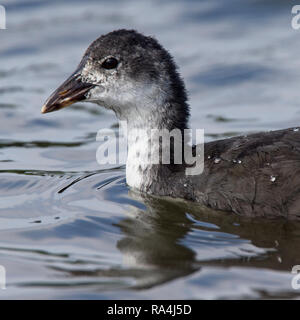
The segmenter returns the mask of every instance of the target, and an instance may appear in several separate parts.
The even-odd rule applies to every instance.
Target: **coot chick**
[[[300,132],[296,127],[283,130],[254,134],[205,143],[204,148],[204,168],[202,173],[197,175],[186,175],[187,163],[175,164],[174,161],[168,164],[158,163],[154,164],[142,162],[143,156],[148,156],[149,152],[145,146],[149,138],[128,139],[128,156],[126,164],[126,181],[129,186],[138,190],[160,196],[179,198],[201,203],[214,209],[234,212],[241,215],[253,217],[282,217],[290,219],[300,219]],[[188,125],[189,111],[184,83],[171,56],[154,38],[145,36],[133,30],[116,30],[100,37],[89,46],[75,72],[51,95],[42,108],[42,114],[55,111],[79,101],[93,102],[114,111],[119,119],[127,122],[128,136],[137,129],[151,130],[153,128],[172,130],[177,129],[183,132]],[[157,148],[161,147],[160,142]]]

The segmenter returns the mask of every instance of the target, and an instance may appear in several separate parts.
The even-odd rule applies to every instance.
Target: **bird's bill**
[[[47,113],[59,110],[75,103],[76,102],[81,101],[86,99],[86,95],[89,91],[95,85],[87,83],[81,81],[81,79],[78,79],[78,74],[74,73],[59,87],[52,93],[43,106],[40,113]]]

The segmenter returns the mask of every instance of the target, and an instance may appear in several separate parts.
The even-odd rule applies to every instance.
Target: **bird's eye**
[[[106,69],[112,69],[116,68],[118,64],[118,60],[112,57],[107,58],[102,64],[102,67]]]

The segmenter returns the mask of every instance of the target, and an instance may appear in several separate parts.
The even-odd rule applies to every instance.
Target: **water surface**
[[[99,145],[95,135],[100,128],[117,127],[114,115],[93,104],[79,104],[59,112],[47,115],[40,115],[41,106],[50,93],[74,70],[89,43],[103,33],[119,28],[133,28],[156,37],[175,57],[187,85],[192,109],[191,127],[205,129],[206,141],[263,130],[270,130],[299,125],[300,46],[299,33],[291,28],[291,5],[285,1],[232,0],[180,1],[93,1],[7,0],[2,2],[7,10],[7,30],[0,31],[0,262],[7,269],[7,290],[0,290],[0,298],[19,298],[164,299],[299,298],[299,292],[291,287],[291,267],[300,263],[300,226],[294,222],[262,220],[248,220],[234,215],[219,213],[191,204],[143,196],[130,191],[125,182],[124,166],[99,166],[96,161],[96,151]]]

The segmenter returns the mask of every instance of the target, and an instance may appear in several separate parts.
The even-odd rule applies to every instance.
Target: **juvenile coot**
[[[187,164],[175,164],[173,160],[168,164],[147,164],[139,160],[148,155],[148,150],[145,146],[149,137],[137,139],[128,139],[128,156],[126,164],[126,179],[129,186],[138,190],[160,196],[167,196],[194,201],[219,210],[229,211],[252,217],[282,217],[290,219],[300,219],[300,132],[297,128],[254,134],[205,143],[204,148],[204,171],[197,175],[186,175]],[[79,101],[87,101],[96,103],[115,112],[116,116],[121,120],[127,121],[129,138],[132,131],[142,128],[146,130],[154,128],[171,130],[177,129],[182,132],[187,127],[189,115],[185,86],[170,55],[155,39],[143,35],[133,30],[117,30],[100,37],[89,46],[76,70],[48,99],[42,109],[42,114],[55,111]]]

